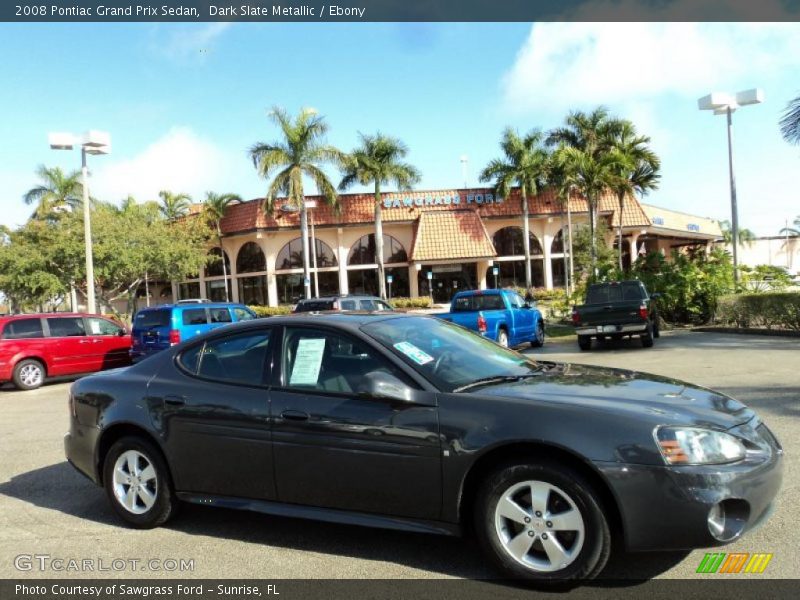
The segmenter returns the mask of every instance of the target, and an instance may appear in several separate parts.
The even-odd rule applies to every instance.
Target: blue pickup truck
[[[534,347],[542,347],[545,340],[544,320],[539,310],[527,303],[513,290],[502,289],[500,290],[476,290],[459,292],[452,298],[450,313],[435,314],[435,316],[470,329],[506,347],[529,343]]]

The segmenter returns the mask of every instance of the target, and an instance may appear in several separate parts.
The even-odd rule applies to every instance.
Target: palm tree
[[[376,258],[378,264],[379,292],[381,297],[386,299],[386,282],[385,278],[382,218],[382,202],[381,185],[394,183],[398,190],[410,190],[412,186],[420,180],[420,174],[415,167],[402,161],[408,153],[408,148],[401,140],[384,135],[379,132],[375,135],[360,134],[361,144],[346,158],[339,190],[343,191],[357,183],[363,185],[374,184],[374,207]]]
[[[572,225],[570,199],[575,186],[575,178],[569,167],[568,159],[565,152],[566,147],[562,144],[548,156],[547,181],[548,186],[554,190],[557,199],[562,208],[562,243],[565,244],[564,251],[565,292],[568,298],[570,295],[570,287],[574,280]],[[566,212],[566,238],[563,237],[564,228],[563,223],[564,212]]]
[[[80,171],[73,171],[66,174],[58,167],[49,168],[42,165],[37,168],[36,174],[40,180],[39,184],[26,192],[23,198],[26,205],[36,204],[36,208],[30,218],[42,220],[54,218],[57,212],[65,210],[76,210],[81,207],[83,188]]]
[[[800,95],[789,102],[780,122],[781,133],[786,141],[793,144],[800,144]]]
[[[786,234],[790,236],[800,236],[800,215],[795,218],[793,222],[794,227],[786,227],[780,230],[780,234]]]
[[[180,193],[176,194],[167,190],[163,190],[158,193],[161,200],[161,204],[159,208],[162,215],[166,220],[173,220],[184,216],[188,213],[191,202],[191,197],[185,193]]]
[[[286,195],[287,205],[300,211],[304,280],[304,284],[310,282],[308,218],[303,182],[303,177],[307,176],[313,181],[318,191],[330,205],[336,206],[338,199],[335,186],[320,167],[323,163],[344,164],[344,154],[324,141],[329,126],[314,109],[303,108],[293,120],[284,109],[274,107],[269,116],[277,124],[284,139],[270,143],[255,143],[250,150],[250,156],[259,174],[265,178],[273,177],[262,205],[265,211],[272,211],[278,194]],[[306,299],[311,297],[311,285],[304,285]]]
[[[738,230],[738,245],[740,246],[744,245],[751,246],[756,239],[755,233],[748,229],[739,227]],[[730,246],[733,242],[733,235],[730,221],[726,220],[719,221],[719,222],[723,237],[724,243]]]
[[[225,261],[225,254],[222,241],[221,222],[229,205],[235,202],[241,202],[241,198],[237,195],[229,193],[223,194],[218,194],[211,192],[207,192],[203,204],[204,214],[215,230],[222,261],[225,292],[225,302],[230,301],[228,289],[228,278],[227,269]]]
[[[530,247],[528,196],[537,194],[544,185],[547,168],[548,155],[542,145],[543,137],[539,130],[532,130],[521,137],[513,128],[507,128],[504,132],[500,143],[504,158],[492,160],[480,174],[480,180],[485,182],[493,181],[496,194],[501,197],[509,197],[513,186],[519,187],[522,205],[523,242],[525,258],[526,289],[532,286]]]
[[[611,161],[611,182],[609,187],[616,195],[619,203],[618,224],[618,263],[620,274],[623,270],[623,214],[626,196],[632,196],[637,193],[642,196],[658,187],[660,163],[659,157],[646,145],[650,143],[650,137],[637,135],[634,124],[627,120],[620,121],[614,140],[614,145],[609,154]]]
[[[565,122],[565,126],[551,130],[547,138],[548,145],[563,144],[568,149],[565,155],[570,166],[576,176],[576,189],[585,196],[588,204],[591,245],[591,254],[592,274],[597,275],[596,225],[598,216],[598,201],[600,194],[609,187],[610,177],[608,154],[613,146],[613,141],[620,129],[620,121],[612,117],[605,107],[600,106],[591,112],[574,111],[569,114]]]

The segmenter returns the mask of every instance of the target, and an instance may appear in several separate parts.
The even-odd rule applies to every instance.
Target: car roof
[[[395,313],[388,311],[350,311],[346,312],[328,311],[295,313],[283,315],[266,317],[229,324],[214,330],[209,335],[223,331],[229,332],[241,329],[247,329],[265,324],[274,325],[337,325],[344,329],[356,330],[367,323],[393,319],[402,319],[415,317],[428,318],[434,318],[423,314],[415,314]]]
[[[108,318],[103,315],[95,313],[58,312],[48,312],[44,313],[22,313],[11,315],[7,315],[0,317],[0,322],[29,318],[43,318],[66,317],[93,317]]]
[[[145,307],[141,308],[136,311],[138,313],[148,311],[170,309],[177,308],[186,309],[208,308],[231,307],[243,307],[244,305],[239,303],[225,302],[204,302],[200,303],[168,304],[163,304],[155,306]]]
[[[315,297],[309,298],[304,298],[298,301],[298,304],[303,302],[307,302],[330,301],[341,299],[366,299],[381,300],[381,298],[377,296],[367,295],[332,295],[330,296]]]

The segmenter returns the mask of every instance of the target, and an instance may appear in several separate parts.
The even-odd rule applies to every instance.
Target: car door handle
[[[80,344],[86,344],[91,343],[91,340],[82,339],[77,342]]]
[[[166,405],[177,406],[184,405],[186,402],[186,397],[181,395],[166,395],[164,398],[164,402]]]
[[[281,415],[282,418],[288,420],[300,421],[304,421],[309,419],[309,414],[302,411],[288,410],[282,412]]]

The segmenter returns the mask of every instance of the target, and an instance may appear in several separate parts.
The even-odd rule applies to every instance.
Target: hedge
[[[400,297],[392,298],[389,302],[394,308],[403,309],[418,309],[431,308],[432,304],[430,297],[427,296],[417,297],[418,298]]]
[[[290,314],[292,310],[292,307],[288,305],[280,305],[275,307],[256,305],[251,305],[247,307],[255,312],[258,317],[266,317],[280,315]]]
[[[774,292],[770,293],[752,293],[723,296],[719,298],[715,315],[715,322],[724,325],[733,325],[744,328],[786,329],[800,332],[800,292]]]

